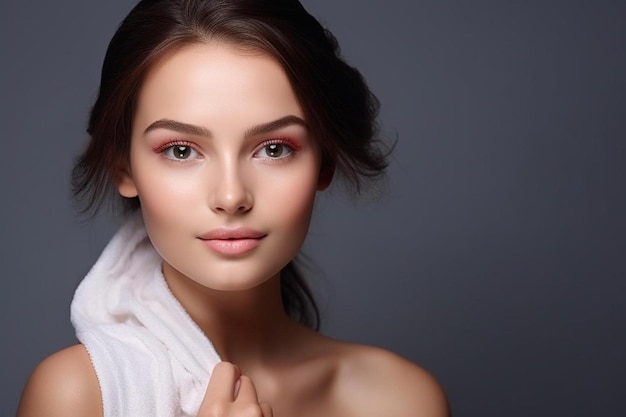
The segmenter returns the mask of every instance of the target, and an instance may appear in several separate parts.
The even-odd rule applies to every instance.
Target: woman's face
[[[320,177],[320,152],[313,138],[309,135],[301,108],[281,66],[267,55],[244,51],[226,43],[208,43],[188,46],[166,56],[151,69],[140,92],[132,133],[129,170],[119,178],[118,191],[125,197],[138,196],[147,231],[152,243],[163,259],[166,278],[180,280],[190,279],[208,288],[220,290],[242,290],[254,287],[274,276],[297,254],[306,236],[316,191],[328,185]]]

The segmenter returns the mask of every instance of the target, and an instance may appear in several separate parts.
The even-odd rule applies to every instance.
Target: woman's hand
[[[271,407],[266,403],[259,403],[256,390],[250,378],[241,374],[239,368],[233,364],[228,362],[221,362],[215,366],[197,417],[272,417],[273,413]]]

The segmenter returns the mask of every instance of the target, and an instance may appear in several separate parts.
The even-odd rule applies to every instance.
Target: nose
[[[247,212],[252,208],[253,204],[252,193],[246,185],[244,177],[235,164],[226,164],[226,166],[218,172],[214,173],[214,185],[210,204],[213,211],[218,213],[237,214],[242,214]]]

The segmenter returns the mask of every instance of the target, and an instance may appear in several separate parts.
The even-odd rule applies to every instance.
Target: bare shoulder
[[[349,415],[369,416],[392,415],[396,417],[408,416],[437,417],[446,417],[450,414],[447,398],[440,384],[429,372],[410,361],[384,349],[359,345],[344,345],[342,352],[335,389],[341,400],[349,410]]]
[[[102,408],[99,384],[87,352],[83,345],[78,344],[64,349],[51,355],[42,361],[35,369],[27,382],[21,397],[17,417],[33,417],[44,416],[49,417],[96,416],[102,416]]]

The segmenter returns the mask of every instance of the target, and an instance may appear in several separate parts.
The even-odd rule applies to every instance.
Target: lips
[[[257,239],[261,238],[266,235],[262,233],[253,229],[241,227],[242,228],[221,228],[215,229],[205,234],[200,236],[200,239],[205,240],[212,240],[216,239],[220,240],[241,239]]]
[[[218,228],[200,236],[199,239],[212,250],[223,255],[241,255],[251,251],[257,247],[266,234],[260,232],[253,229],[243,228]]]

